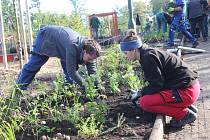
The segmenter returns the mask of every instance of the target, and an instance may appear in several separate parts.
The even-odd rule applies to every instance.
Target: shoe
[[[198,111],[197,107],[193,105],[189,106],[188,109],[189,109],[195,113],[199,112]]]
[[[179,120],[172,119],[170,123],[170,126],[180,128],[178,127],[182,127],[186,125],[187,124],[194,122],[197,118],[197,114],[190,110],[189,109],[187,114],[183,119]]]
[[[193,44],[192,48],[196,48],[199,44],[198,41],[195,41]]]

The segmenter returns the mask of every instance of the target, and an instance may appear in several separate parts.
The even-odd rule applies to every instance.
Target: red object
[[[7,61],[10,62],[14,61],[14,55],[12,54],[7,54]],[[3,61],[3,57],[4,56],[0,55],[0,63],[4,62]]]
[[[189,87],[184,89],[180,89],[178,90],[183,101],[184,102],[178,103],[173,102],[175,101],[175,100],[172,95],[172,91],[170,90],[165,90],[155,94],[150,95],[146,95],[140,98],[139,99],[138,101],[142,109],[146,110],[145,111],[162,114],[173,117],[174,118],[177,120],[180,120],[184,118],[188,111],[188,109],[187,107],[191,105],[197,100],[200,93],[200,87],[199,82],[196,82],[196,83]]]

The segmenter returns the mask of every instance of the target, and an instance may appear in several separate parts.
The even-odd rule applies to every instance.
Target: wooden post
[[[3,58],[4,69],[8,70],[6,69],[8,69],[7,56],[6,47],[5,43],[4,28],[3,22],[2,7],[1,1],[2,2],[1,0],[0,3],[0,27],[1,25],[0,30],[0,36],[1,34],[0,38],[1,42],[0,42],[2,46],[2,50]]]
[[[28,1],[29,0],[25,0],[26,12],[28,23],[28,29],[29,43],[30,51],[32,51],[33,39],[32,34],[31,21],[31,17],[29,12]]]
[[[107,16],[108,22],[108,27],[109,37],[111,34],[111,27],[110,22],[110,18],[111,17]]]
[[[20,38],[20,32],[19,25],[19,21],[17,13],[17,4],[16,6],[17,2],[16,0],[13,0],[14,9],[16,22],[16,35],[17,41],[16,45],[17,45],[16,49],[19,57],[19,65],[21,70],[23,66],[23,61],[22,50],[22,46]]]
[[[21,39],[24,51],[24,59],[25,61],[23,62],[27,63],[28,62],[28,58],[27,45],[26,39],[25,28],[23,14],[21,4],[21,0],[18,0],[19,7],[20,19],[20,23],[21,35]]]

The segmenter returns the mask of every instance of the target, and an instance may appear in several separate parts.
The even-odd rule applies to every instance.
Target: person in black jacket
[[[200,0],[190,0],[187,6],[188,19],[189,19],[191,26],[191,31],[194,36],[196,33],[196,26],[198,23],[199,29],[200,30],[202,34],[203,40],[205,42],[207,41],[207,37],[206,32],[204,26],[204,11],[202,7],[202,4]]]
[[[128,60],[133,61],[139,60],[144,74],[144,78],[149,84],[138,91],[131,90],[133,94],[131,98],[132,102],[134,102],[146,111],[151,112],[167,115],[172,117],[171,126],[176,127],[180,127],[192,122],[196,120],[197,116],[197,108],[192,105],[197,100],[200,93],[200,87],[199,83],[197,79],[198,76],[196,72],[192,71],[181,59],[174,54],[156,49],[150,48],[144,48],[141,40],[136,34],[134,30],[129,30],[126,36],[120,44],[121,49],[127,56]]]

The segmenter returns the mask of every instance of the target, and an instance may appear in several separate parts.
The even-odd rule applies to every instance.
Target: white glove
[[[139,105],[138,100],[141,96],[141,91],[140,90],[138,91],[133,90],[129,90],[131,93],[130,99],[134,105],[134,106],[139,107],[139,106],[138,103]]]

